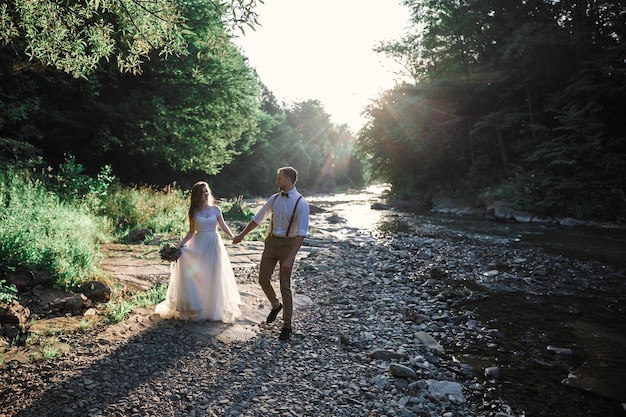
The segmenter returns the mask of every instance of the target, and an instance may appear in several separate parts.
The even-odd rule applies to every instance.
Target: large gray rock
[[[397,378],[417,379],[417,375],[415,371],[411,368],[407,366],[400,364],[396,363],[392,363],[389,368],[391,375]]]

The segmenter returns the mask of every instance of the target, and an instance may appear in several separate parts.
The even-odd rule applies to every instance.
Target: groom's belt
[[[293,236],[287,237],[289,236],[284,236],[272,233],[270,233],[270,236],[278,238],[289,239],[295,238],[297,236]]]

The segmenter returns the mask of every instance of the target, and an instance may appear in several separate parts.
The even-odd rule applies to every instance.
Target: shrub
[[[189,193],[174,187],[168,187],[164,190],[160,190],[153,187],[139,187],[131,188],[117,185],[110,188],[108,195],[104,201],[102,214],[109,218],[115,226],[116,233],[121,239],[134,229],[147,228],[156,234],[183,236],[189,229],[187,214],[189,202]],[[219,201],[219,205],[227,222],[249,222],[255,214],[241,199],[229,201]],[[267,227],[261,227],[254,230],[247,238],[254,240],[262,238],[267,233]],[[233,232],[237,231],[233,227]]]
[[[84,206],[74,206],[62,201],[54,194],[46,190],[43,184],[24,173],[9,170],[0,173],[0,256],[7,267],[12,269],[45,270],[50,272],[55,287],[69,289],[81,283],[97,273],[96,266],[100,256],[99,244],[107,239],[108,223],[89,212]]]
[[[150,187],[132,188],[120,186],[116,186],[111,188],[103,204],[101,214],[107,217],[114,225],[117,236],[124,236],[131,230],[138,228],[148,228],[154,233],[179,235],[184,233],[188,230],[187,217],[187,200],[185,195],[181,190],[174,188],[169,189],[165,192]]]
[[[45,184],[49,190],[56,194],[60,200],[76,205],[85,205],[85,207],[95,214],[99,214],[103,207],[103,203],[112,184],[116,183],[116,179],[109,165],[103,166],[96,177],[91,177],[86,174],[83,166],[77,163],[74,156],[70,155],[66,155],[65,162],[60,165],[56,173],[47,175],[44,180]]]

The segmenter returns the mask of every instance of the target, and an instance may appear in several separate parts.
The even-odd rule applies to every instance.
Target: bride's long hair
[[[200,181],[195,183],[191,191],[190,200],[190,206],[188,212],[189,218],[193,219],[195,212],[201,208],[202,201],[203,187],[207,189],[209,193],[208,205],[215,205],[215,199],[209,186],[207,182]]]

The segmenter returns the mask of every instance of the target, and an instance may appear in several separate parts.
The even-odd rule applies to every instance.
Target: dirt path
[[[269,308],[264,294],[256,282],[256,269],[260,260],[263,247],[263,242],[244,242],[236,245],[226,244],[228,254],[236,274],[242,302],[242,315],[233,325],[216,322],[186,323],[185,328],[198,338],[213,337],[224,342],[249,339],[257,333],[259,324],[265,320]],[[158,247],[139,245],[111,244],[104,248],[105,258],[102,264],[104,270],[119,282],[133,288],[145,290],[157,283],[168,282],[170,264],[161,260],[158,254]],[[183,324],[175,320],[164,320],[154,313],[152,308],[135,309],[127,320],[108,326],[98,337],[110,340],[129,338],[155,325],[176,327]],[[308,297],[296,294],[294,302],[296,308],[309,303]],[[299,258],[307,256],[314,249],[303,247],[299,254]]]
[[[99,328],[96,338],[103,341],[116,342],[127,340],[157,325],[164,328],[185,326],[186,330],[198,338],[212,338],[224,342],[248,340],[256,335],[259,329],[259,324],[264,322],[269,308],[266,298],[256,281],[257,269],[264,243],[244,241],[237,245],[226,243],[227,250],[236,275],[242,301],[241,310],[243,315],[233,324],[226,324],[219,322],[186,323],[175,320],[165,320],[153,312],[153,307],[139,308],[132,311],[127,319],[114,324],[105,324],[104,312],[93,309],[86,310],[84,315],[69,315],[57,317],[43,317],[33,322],[28,329],[30,334],[48,336],[55,333],[68,334],[87,328]],[[119,285],[129,292],[146,291],[158,283],[167,283],[169,278],[170,264],[161,260],[158,252],[159,246],[149,245],[109,244],[102,247],[103,259],[101,265],[102,269],[115,285]],[[14,361],[26,363],[43,354],[38,344],[13,347],[3,353],[4,364]],[[40,296],[41,300],[52,300],[64,296],[60,290],[48,289]],[[308,297],[294,293],[294,306],[298,308],[309,303]],[[311,247],[303,247],[298,255],[298,260],[316,250]],[[69,350],[69,346],[61,342],[56,345],[57,351],[62,352]]]
[[[242,315],[235,324],[225,324],[217,322],[206,322],[194,324],[187,324],[187,329],[200,336],[215,337],[223,341],[251,338],[256,333],[257,325],[265,320],[268,305],[264,294],[256,282],[256,269],[260,260],[264,242],[251,242],[245,241],[235,245],[226,242],[227,251],[237,277],[242,303],[241,307]],[[117,281],[133,289],[147,290],[157,283],[165,283],[169,278],[170,263],[160,260],[157,246],[112,244],[103,247],[104,259],[101,267]],[[111,326],[105,330],[104,335],[109,334],[112,339],[116,335],[130,336],[139,331],[144,331],[146,326],[156,323],[168,322],[175,327],[178,323],[174,320],[164,320],[154,314],[152,308],[145,308],[134,311],[129,319]],[[297,294],[294,302],[296,306],[306,304],[309,299]],[[303,247],[298,255],[300,259],[311,253],[313,248]]]
[[[102,249],[104,258],[101,264],[103,271],[114,278],[118,282],[122,283],[132,290],[147,290],[155,284],[167,281],[169,274],[169,263],[161,260],[158,253],[159,247],[152,245],[106,244]],[[263,242],[250,242],[244,241],[237,245],[227,244],[227,249],[233,267],[238,269],[254,267],[258,264],[263,246]]]

